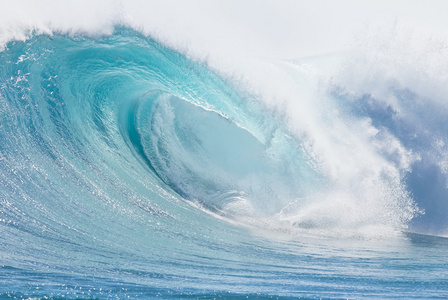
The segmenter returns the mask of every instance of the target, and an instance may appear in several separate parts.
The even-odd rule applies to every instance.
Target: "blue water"
[[[391,134],[405,146],[422,157],[396,182],[386,175],[344,185],[329,175],[319,155],[313,152],[309,135],[296,133],[284,113],[270,109],[236,82],[223,79],[205,66],[169,49],[131,29],[117,28],[111,36],[90,37],[61,35],[35,35],[23,42],[10,42],[0,56],[0,298],[215,298],[403,298],[448,298],[448,239],[430,234],[443,232],[447,221],[444,178],[431,151],[424,145],[432,138],[427,129],[440,128],[437,137],[445,140],[443,126],[425,119],[416,105],[414,117],[398,118],[391,109],[376,104],[368,94],[355,101],[337,87],[329,91],[327,96],[353,118],[370,117],[373,125]],[[396,96],[406,102],[416,98],[412,91],[396,89]],[[393,150],[383,154],[393,162],[396,158]],[[443,111],[437,111],[435,120],[443,119]],[[341,187],[352,187],[354,192],[340,191]]]

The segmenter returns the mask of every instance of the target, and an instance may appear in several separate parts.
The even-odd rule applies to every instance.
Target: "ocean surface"
[[[128,26],[115,26],[111,34],[92,34],[29,32],[24,39],[11,39],[0,53],[0,298],[25,299],[224,298],[288,299],[293,298],[316,299],[443,299],[448,298],[448,188],[448,112],[446,71],[437,71],[448,62],[427,49],[415,64],[362,50],[345,62],[345,68],[324,79],[311,66],[327,65],[333,56],[277,61],[274,66],[286,76],[292,100],[267,101],[236,77],[228,76]],[[422,72],[418,65],[432,63],[432,72]]]

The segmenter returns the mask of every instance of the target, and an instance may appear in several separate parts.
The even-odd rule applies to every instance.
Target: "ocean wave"
[[[326,271],[321,288],[334,290],[332,295],[345,296],[344,291],[335,291],[331,276],[339,276],[341,260],[360,256],[373,276],[385,284],[401,269],[399,263],[379,278],[373,265],[382,264],[417,240],[418,246],[426,239],[409,231],[446,235],[447,215],[445,195],[447,178],[446,131],[443,72],[430,54],[414,64],[396,59],[403,49],[416,47],[392,36],[386,43],[397,47],[377,46],[388,51],[385,56],[370,47],[359,47],[347,62],[346,55],[326,55],[308,58],[269,61],[270,85],[261,87],[246,78],[242,80],[186,55],[149,36],[146,31],[107,22],[92,31],[23,27],[0,39],[5,48],[0,53],[0,227],[3,235],[1,272],[8,280],[0,295],[19,297],[62,295],[65,287],[71,296],[150,296],[215,295],[211,290],[237,295],[236,288],[247,294],[296,296],[297,280],[301,281],[308,296],[316,295],[312,290]],[[362,269],[339,277],[341,283],[352,277],[350,288],[357,286]],[[337,246],[340,241],[357,244],[355,250]],[[434,249],[444,248],[446,242],[433,237]],[[415,64],[431,66],[424,75],[418,74],[422,67]],[[435,255],[426,267],[432,271],[437,259]],[[436,45],[433,52],[444,58],[441,48]],[[338,66],[337,71],[324,69],[321,65]],[[408,264],[414,259],[403,254]],[[180,293],[170,288],[178,284]],[[378,257],[372,260],[372,247]],[[368,295],[379,295],[370,289]],[[277,285],[278,276],[285,278]]]

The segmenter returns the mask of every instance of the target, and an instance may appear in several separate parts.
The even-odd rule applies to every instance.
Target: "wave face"
[[[0,179],[1,277],[0,295],[15,297],[131,297],[160,295],[164,297],[229,295],[317,296],[327,292],[336,298],[348,295],[394,297],[406,291],[416,297],[415,282],[439,286],[442,292],[448,289],[442,281],[437,249],[447,247],[444,238],[429,238],[434,252],[419,262],[419,255],[401,251],[427,242],[423,236],[411,235],[406,239],[401,233],[413,229],[425,203],[424,189],[435,181],[418,179],[429,164],[416,164],[417,174],[409,173],[410,162],[424,141],[411,138],[410,119],[395,119],[390,109],[382,107],[365,94],[359,99],[337,85],[322,100],[326,107],[320,130],[302,129],[284,113],[276,112],[231,82],[223,80],[203,65],[187,58],[128,28],[116,28],[115,34],[95,38],[63,35],[36,35],[23,42],[10,42],[0,56]],[[368,244],[371,239],[393,239],[372,255],[370,246],[349,248],[337,246],[338,239],[355,237]],[[423,273],[394,280],[401,269],[412,265],[416,260]],[[283,66],[300,85],[304,76],[297,64]],[[353,128],[349,133],[350,124],[364,129],[381,128],[363,141]],[[409,90],[395,90],[397,98],[407,101],[415,96]],[[366,151],[352,156],[352,162],[341,158],[341,153],[349,149]],[[334,246],[325,246],[320,242],[309,242],[310,236],[318,236]],[[335,105],[346,110],[347,115],[331,115]],[[350,262],[354,267],[343,270],[339,267],[352,257]],[[438,295],[438,290],[424,290],[425,296]],[[347,146],[347,137],[359,144]],[[389,294],[379,293],[378,285]]]

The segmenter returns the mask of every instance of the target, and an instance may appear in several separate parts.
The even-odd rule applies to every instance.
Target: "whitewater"
[[[0,3],[0,298],[27,299],[219,298],[304,299],[448,298],[448,45],[443,0],[426,5],[406,1],[366,3],[319,1],[226,1],[148,1],[7,1]]]

